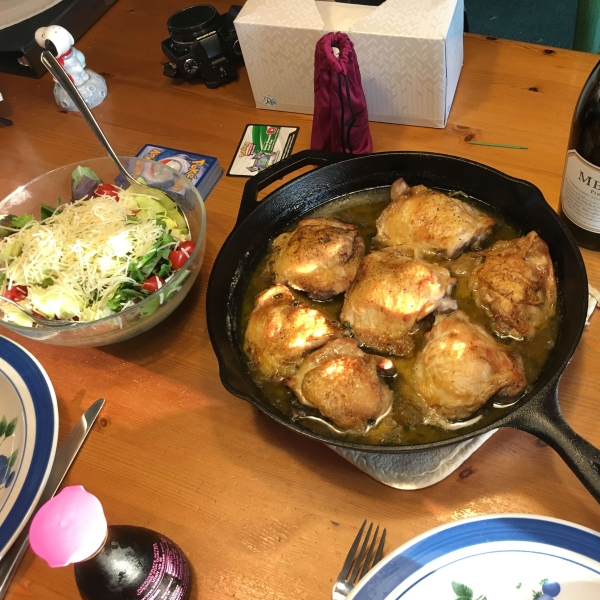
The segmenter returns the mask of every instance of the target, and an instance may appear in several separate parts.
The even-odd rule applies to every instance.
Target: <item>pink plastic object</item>
[[[96,553],[101,547],[106,539],[107,523],[100,501],[81,486],[73,486],[65,488],[42,507],[35,516],[30,527],[30,545],[35,554],[46,561],[50,567],[60,567],[87,559]]]

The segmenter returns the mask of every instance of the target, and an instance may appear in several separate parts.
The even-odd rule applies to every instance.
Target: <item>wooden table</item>
[[[61,348],[32,342],[8,334],[36,355],[49,374],[58,395],[61,440],[92,401],[104,395],[108,402],[67,478],[67,484],[81,484],[102,500],[109,522],[148,526],[174,538],[186,552],[195,569],[194,599],[329,599],[333,582],[363,518],[372,519],[388,527],[388,551],[434,526],[475,515],[510,512],[546,514],[600,530],[600,508],[552,449],[531,436],[514,430],[501,430],[445,481],[425,490],[402,492],[379,484],[325,447],[286,430],[222,388],[205,321],[205,294],[209,273],[217,252],[234,223],[245,179],[223,177],[207,200],[208,236],[206,257],[198,281],[180,308],[158,327],[128,342],[96,349]],[[464,67],[447,127],[441,130],[371,123],[375,151],[416,149],[453,154],[480,161],[538,185],[552,205],[557,207],[568,133],[575,101],[597,56],[515,42],[466,35]],[[166,37],[166,18],[184,3],[173,0],[119,0],[78,43],[92,68],[106,76],[110,94],[95,114],[119,153],[131,156],[147,142],[212,154],[227,168],[247,122],[301,126],[296,151],[309,146],[311,117],[255,110],[245,70],[237,82],[215,90],[162,77],[160,41]],[[62,111],[54,104],[50,76],[35,80],[0,73],[0,115],[14,119],[14,127],[0,129],[0,198],[35,176],[61,165],[102,155],[101,148],[79,115]],[[597,314],[585,332],[576,355],[563,376],[560,391],[562,409],[573,428],[599,446],[597,383],[600,360],[600,318]],[[52,571],[28,551],[7,597],[51,600],[78,597],[71,568]],[[600,254],[583,251],[591,284],[600,287]],[[474,140],[526,146],[526,151],[468,145]]]

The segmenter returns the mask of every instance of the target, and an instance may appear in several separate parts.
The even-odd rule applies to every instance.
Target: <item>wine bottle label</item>
[[[592,232],[600,233],[600,168],[582,158],[576,150],[570,149],[567,154],[561,197],[561,204],[562,210],[569,220],[579,227]]]
[[[160,536],[159,541],[153,544],[154,558],[151,570],[143,584],[137,589],[136,596],[141,600],[182,600],[187,597],[190,584],[190,575],[188,562],[179,547],[166,538]]]

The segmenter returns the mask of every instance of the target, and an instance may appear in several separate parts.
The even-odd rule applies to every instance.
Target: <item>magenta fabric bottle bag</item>
[[[315,54],[314,88],[315,92],[313,124],[311,142],[311,149],[357,154],[367,154],[372,152],[372,141],[369,128],[367,107],[360,74],[358,62],[352,41],[345,33],[328,33],[317,42]]]

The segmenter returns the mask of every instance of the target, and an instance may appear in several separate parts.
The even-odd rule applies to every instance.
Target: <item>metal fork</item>
[[[386,529],[383,529],[380,541],[374,556],[373,555],[376,544],[379,531],[378,525],[369,546],[369,542],[373,526],[373,522],[369,526],[364,541],[357,557],[357,552],[367,522],[365,519],[353,543],[347,556],[341,571],[333,588],[332,596],[332,600],[342,600],[346,598],[358,582],[373,567],[379,562],[382,556],[386,534]]]

